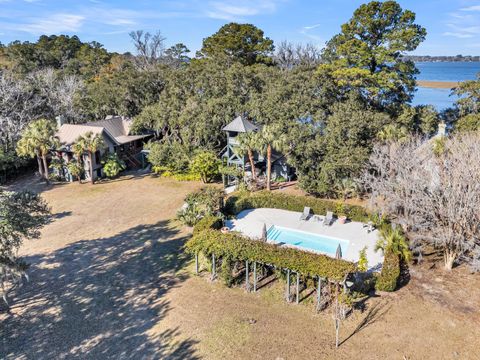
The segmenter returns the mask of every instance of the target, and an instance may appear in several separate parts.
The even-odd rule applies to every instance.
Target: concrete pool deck
[[[245,210],[239,213],[236,219],[226,221],[226,226],[233,231],[237,231],[251,238],[261,238],[263,225],[266,224],[267,229],[274,225],[292,229],[341,239],[349,241],[349,245],[346,252],[343,255],[343,259],[354,262],[358,262],[360,250],[367,246],[367,256],[369,269],[380,269],[383,262],[383,255],[380,251],[375,253],[374,248],[379,235],[377,230],[368,233],[363,223],[357,222],[348,222],[344,224],[340,224],[335,220],[331,226],[324,226],[321,221],[315,221],[312,216],[306,221],[299,220],[302,213],[278,209],[261,208]]]

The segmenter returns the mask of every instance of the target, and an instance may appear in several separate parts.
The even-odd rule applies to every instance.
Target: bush
[[[117,154],[108,154],[105,159],[102,163],[104,164],[103,169],[104,172],[107,177],[112,178],[116,177],[122,171],[126,169],[126,165],[124,161],[119,158]]]
[[[223,190],[212,186],[202,188],[198,191],[188,194],[185,199],[187,207],[182,209],[177,213],[177,217],[180,221],[189,226],[196,225],[203,217],[208,216],[216,215],[220,214],[221,207],[223,200]]]
[[[390,292],[395,290],[397,286],[398,280],[400,276],[400,261],[399,256],[390,251],[385,253],[384,261],[381,273],[377,278],[375,286],[376,290],[381,291],[386,291]]]
[[[235,215],[245,209],[262,208],[273,208],[293,211],[302,212],[305,206],[310,207],[315,214],[324,214],[328,211],[332,211],[337,215],[345,216],[352,220],[356,221],[365,222],[369,220],[369,215],[365,208],[360,206],[343,204],[343,203],[306,196],[302,196],[279,193],[275,193],[264,191],[252,193],[244,192],[235,194],[228,199],[225,206],[225,211],[227,215]]]
[[[280,269],[288,269],[299,272],[300,274],[311,277],[318,276],[332,280],[343,281],[347,274],[354,272],[356,268],[354,263],[343,260],[334,259],[325,255],[308,252],[293,248],[283,247],[261,241],[252,240],[235,233],[231,233],[223,234],[216,230],[205,230],[203,231],[197,231],[195,235],[186,243],[185,247],[186,251],[192,254],[202,253],[206,256],[210,256],[213,252],[218,259],[224,258],[229,260],[254,261],[259,263],[272,265]]]
[[[209,151],[199,151],[192,160],[190,164],[190,173],[198,174],[204,183],[208,183],[212,181],[216,177],[219,175],[219,169],[221,162],[213,152]]]

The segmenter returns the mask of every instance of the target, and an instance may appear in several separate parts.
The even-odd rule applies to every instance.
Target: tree
[[[409,237],[412,247],[427,244],[443,251],[445,269],[451,270],[455,262],[464,261],[471,264],[474,255],[480,246],[478,240],[480,236],[480,215],[478,208],[480,201],[480,165],[478,161],[480,154],[480,143],[478,134],[459,134],[443,139],[440,150],[436,141],[425,141],[418,137],[414,137],[393,147],[393,151],[381,144],[375,146],[367,167],[362,176],[362,182],[365,188],[371,192],[372,206],[391,217],[393,221],[401,226],[403,231]]]
[[[404,236],[401,231],[398,227],[394,229],[389,227],[381,229],[380,234],[380,238],[377,242],[375,246],[375,251],[381,250],[384,254],[389,252],[399,257],[402,261],[409,262],[411,259],[411,252],[409,248],[408,244]]]
[[[136,59],[139,66],[143,69],[147,69],[159,63],[160,59],[164,56],[165,48],[164,42],[167,39],[162,36],[160,31],[158,31],[154,34],[149,33],[142,30],[136,30],[138,31],[133,31],[129,34],[135,47],[137,51],[137,55]]]
[[[406,52],[415,50],[426,37],[426,30],[415,23],[415,14],[408,10],[403,10],[396,1],[372,1],[360,6],[354,13],[352,18],[340,27],[342,31],[328,42],[323,53],[323,58],[326,63],[319,66],[319,72],[323,73],[335,81],[338,86],[345,91],[355,89],[362,93],[369,101],[381,107],[405,103],[412,99],[415,88],[415,75],[418,71],[412,61],[403,59],[402,55]]]
[[[257,140],[255,132],[247,132],[241,134],[237,136],[238,145],[236,145],[234,151],[238,152],[241,155],[248,155],[249,160],[251,168],[252,175],[252,179],[255,180],[256,178],[255,164],[254,162],[253,153],[256,148],[256,140]]]
[[[101,134],[95,134],[90,131],[83,135],[77,138],[75,142],[79,148],[83,149],[83,152],[87,152],[89,156],[89,164],[90,180],[92,185],[94,184],[93,161],[93,154],[101,149],[104,145],[103,138]]]
[[[192,173],[200,175],[201,179],[205,183],[211,182],[219,173],[220,162],[214,153],[210,151],[199,151],[194,157],[191,162],[190,166],[190,170]]]
[[[178,43],[165,50],[165,54],[163,61],[167,64],[174,67],[178,67],[184,64],[187,64],[190,60],[187,54],[191,52],[187,47],[187,46],[182,43]]]
[[[270,126],[263,126],[261,130],[255,134],[255,142],[257,146],[256,150],[266,155],[267,161],[267,184],[266,182],[267,190],[270,191],[271,189],[272,151],[273,149],[281,151],[285,144],[285,139],[281,134],[278,127]]]
[[[73,177],[77,178],[78,182],[81,183],[81,178],[84,172],[84,167],[80,160],[70,160],[72,161],[68,162],[66,166],[69,172]],[[82,153],[83,155],[83,150]]]
[[[0,190],[0,291],[3,299],[7,304],[7,287],[10,283],[20,281],[29,265],[17,256],[18,251],[24,239],[34,239],[40,237],[39,229],[46,224],[48,220],[49,210],[47,205],[38,194],[34,194],[29,192],[6,192]]]
[[[44,177],[47,183],[49,183],[47,157],[48,153],[58,145],[58,141],[55,137],[57,129],[55,122],[45,119],[39,119],[29,124],[24,131],[17,145],[17,151],[18,155],[22,156],[37,157],[40,174]],[[41,158],[42,164],[40,161]]]
[[[252,65],[258,63],[263,63],[270,64],[271,60],[270,56],[274,49],[273,41],[267,37],[264,37],[264,32],[260,29],[251,24],[240,24],[232,22],[224,25],[214,34],[209,37],[204,39],[200,53],[201,56],[213,58],[225,58],[231,62],[237,61],[244,65]]]

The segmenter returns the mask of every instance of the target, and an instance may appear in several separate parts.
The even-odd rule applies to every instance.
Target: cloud
[[[471,6],[459,9],[462,11],[466,11],[470,12],[475,11],[480,11],[480,5],[473,5],[475,6]]]
[[[324,40],[321,36],[314,34],[310,33],[312,32],[310,31],[320,27],[322,25],[320,24],[313,24],[315,25],[311,25],[302,27],[299,33],[308,38],[318,43],[324,42]]]
[[[279,1],[269,0],[259,0],[255,1],[247,0],[225,1],[224,2],[214,1],[208,3],[209,7],[205,12],[208,17],[218,19],[226,20],[230,21],[241,20],[247,17],[271,13],[275,12]]]
[[[444,32],[443,35],[447,36],[451,36],[459,38],[470,38],[474,37],[474,35],[466,33],[458,32]]]
[[[67,32],[74,32],[78,31],[81,27],[86,17],[80,15],[64,13],[57,13],[42,19],[36,19],[28,23],[19,24],[16,28],[21,31],[27,32],[35,35],[42,34],[55,34]]]

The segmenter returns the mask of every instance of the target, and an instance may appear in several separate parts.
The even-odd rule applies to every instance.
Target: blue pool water
[[[338,245],[340,245],[344,256],[348,248],[349,241],[329,237],[307,232],[290,229],[274,225],[270,227],[267,233],[267,239],[276,243],[282,243],[300,248],[306,250],[324,253],[331,256],[335,256]]]

